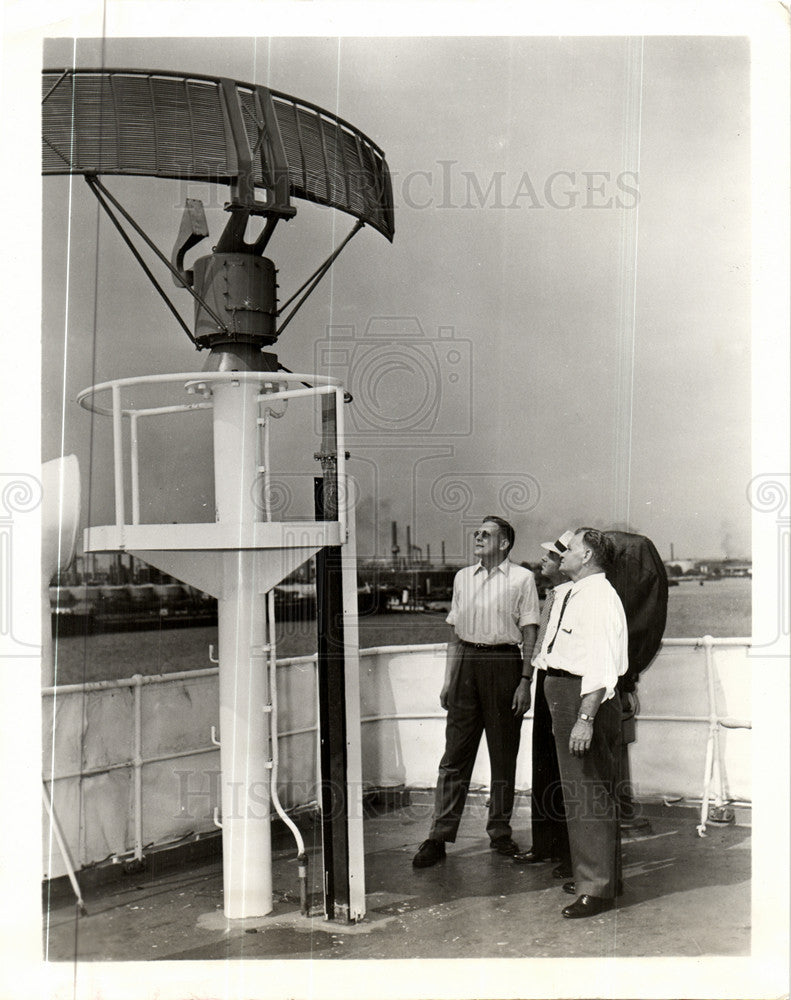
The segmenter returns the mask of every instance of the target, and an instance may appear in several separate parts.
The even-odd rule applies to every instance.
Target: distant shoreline
[[[157,626],[144,631],[57,636],[55,643],[57,684],[64,684],[129,677],[136,673],[153,674],[210,667],[209,645],[217,645],[217,625],[174,628]],[[668,615],[665,638],[699,638],[707,634],[717,637],[745,637],[751,635],[751,580],[735,578],[717,581],[715,585],[672,587],[669,592]],[[359,616],[359,639],[361,649],[379,646],[443,643],[449,638],[450,628],[445,622],[445,611],[411,611]],[[276,639],[278,658],[311,655],[316,651],[316,620],[279,620]]]

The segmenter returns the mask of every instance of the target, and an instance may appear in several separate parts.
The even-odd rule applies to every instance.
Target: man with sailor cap
[[[550,711],[563,788],[573,876],[562,888],[578,898],[561,911],[569,919],[591,916],[613,907],[621,889],[621,862],[618,805],[618,784],[621,747],[621,709],[615,686],[628,667],[628,635],[626,618],[620,599],[604,574],[614,555],[613,541],[597,529],[581,528],[574,533],[562,555],[559,568],[571,581],[557,593],[548,619],[546,633],[536,657],[537,667],[546,671],[544,693]]]
[[[572,874],[562,787],[550,713],[544,692],[546,671],[539,667],[536,674],[535,695],[533,701],[531,809],[532,847],[514,855],[514,861],[521,865],[550,861],[561,862],[553,871],[554,877],[570,879]],[[541,560],[541,575],[549,586],[542,608],[535,653],[540,652],[546,632],[550,613],[555,601],[562,598],[565,589],[572,585],[560,569],[561,558],[574,537],[574,531],[565,531],[556,541],[541,543],[541,548],[545,550]]]
[[[520,851],[513,839],[510,821],[513,807],[516,765],[523,716],[530,706],[531,662],[540,617],[538,596],[532,571],[509,560],[515,529],[501,517],[487,515],[474,536],[474,553],[479,562],[460,570],[454,579],[452,605],[447,620],[455,632],[448,645],[445,677],[439,701],[447,713],[445,752],[439,766],[433,820],[429,835],[412,859],[414,868],[426,868],[445,858],[445,844],[456,839],[481,736],[485,731],[491,770],[490,796],[487,829],[491,848],[509,857]]]

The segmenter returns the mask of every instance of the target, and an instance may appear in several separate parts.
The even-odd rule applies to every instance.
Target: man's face
[[[473,534],[474,540],[474,554],[477,559],[486,560],[495,558],[498,562],[505,558],[505,553],[502,547],[504,541],[498,524],[486,520]]]
[[[561,558],[558,554],[545,550],[540,563],[542,575],[550,582],[554,583],[564,578],[560,571],[560,564]]]
[[[581,570],[585,562],[585,558],[587,550],[583,542],[582,534],[575,534],[570,544],[568,549],[564,552],[560,562],[560,568],[564,574],[573,579]]]

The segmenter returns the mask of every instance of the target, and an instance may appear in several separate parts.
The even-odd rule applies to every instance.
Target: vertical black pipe
[[[348,922],[350,905],[349,874],[347,771],[342,575],[341,547],[329,546],[321,549],[316,557],[317,614],[318,638],[318,681],[323,854],[325,892],[325,913],[329,919]],[[325,479],[317,477],[315,481],[315,507],[317,520],[336,520],[333,484],[325,486]]]

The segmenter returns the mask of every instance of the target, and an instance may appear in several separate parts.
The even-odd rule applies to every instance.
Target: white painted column
[[[350,501],[348,480],[339,476],[339,517],[344,510],[347,534],[342,550],[342,569],[346,734],[347,826],[349,861],[349,920],[361,921],[365,915],[365,870],[363,828],[363,794],[361,727],[361,709],[357,588],[356,526],[354,505]]]
[[[222,592],[218,602],[219,660],[219,702],[224,902],[226,918],[261,916],[272,911],[271,838],[269,776],[269,717],[264,710],[269,698],[266,665],[266,598],[256,590],[254,550],[224,551]],[[255,382],[219,383],[214,384],[214,445],[216,521],[240,526],[263,519],[256,502],[258,386]]]

